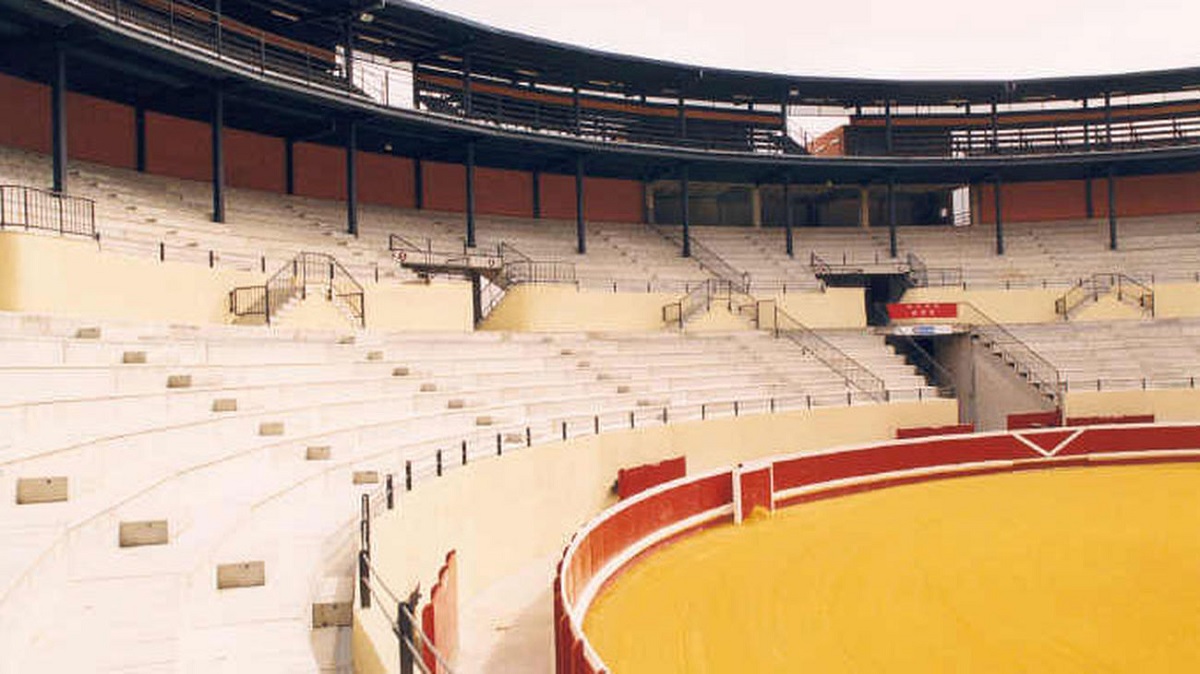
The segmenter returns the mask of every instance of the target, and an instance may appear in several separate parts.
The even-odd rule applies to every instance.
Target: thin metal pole
[[[996,240],[996,251],[997,255],[1005,255],[1005,248],[1003,226],[1002,199],[1002,183],[1001,179],[998,175],[994,180],[995,214]]]
[[[63,194],[67,188],[67,86],[66,53],[65,47],[61,43],[55,45],[54,56],[54,76],[52,86],[51,106],[52,120],[52,138],[53,190]]]
[[[466,147],[465,195],[466,225],[466,245],[471,248],[476,247],[475,202],[475,140],[468,140]]]
[[[578,154],[576,158],[575,184],[576,214],[577,253],[581,255],[586,254],[587,250],[585,215],[585,166],[583,154]]]
[[[690,191],[689,186],[689,165],[685,163],[680,165],[680,177],[681,193],[680,198],[682,230],[682,256],[686,258],[691,257],[690,227],[689,198]]]
[[[214,222],[221,223],[225,222],[225,202],[224,191],[225,177],[223,133],[224,121],[224,92],[219,81],[213,88],[211,131],[212,180],[212,189],[213,205],[212,218]]]
[[[346,193],[347,215],[347,232],[356,238],[359,234],[358,221],[357,158],[357,125],[355,120],[349,120],[347,127],[346,150]]]

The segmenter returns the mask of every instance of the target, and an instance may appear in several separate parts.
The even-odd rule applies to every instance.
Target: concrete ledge
[[[124,548],[157,545],[166,545],[169,541],[169,530],[167,520],[153,520],[151,521],[142,521],[120,522],[119,527],[119,547]]]
[[[216,577],[217,589],[225,589],[265,586],[265,562],[261,561],[242,562],[218,565]]]
[[[312,608],[312,629],[318,629],[332,627],[347,627],[352,625],[353,615],[352,602],[331,602],[327,603],[313,603]]]
[[[25,505],[62,502],[68,501],[68,477],[21,478],[17,480],[16,501],[18,505]]]
[[[284,434],[284,422],[261,422],[259,426],[259,436],[280,436]]]

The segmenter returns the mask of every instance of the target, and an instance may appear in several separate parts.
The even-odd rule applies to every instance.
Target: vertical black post
[[[343,27],[344,31],[344,50],[345,64],[346,86],[347,90],[352,90],[354,86],[353,81],[353,53],[354,49],[353,28],[354,17],[350,17],[345,20]]]
[[[295,176],[294,153],[295,140],[288,136],[285,140],[284,152],[285,150],[285,189],[287,195],[295,195]]]
[[[1117,220],[1116,207],[1116,178],[1114,169],[1111,165],[1108,170],[1107,183],[1108,181],[1108,209],[1109,231],[1109,246],[1110,250],[1117,250],[1118,246]]]
[[[212,217],[213,221],[219,223],[225,222],[225,199],[224,194],[225,176],[223,134],[224,118],[224,95],[222,86],[218,81],[213,90],[211,132],[212,181],[213,212]]]
[[[690,228],[689,199],[690,192],[689,187],[689,166],[685,163],[680,165],[680,183],[681,187],[680,200],[680,206],[682,229],[682,257],[691,257]]]
[[[473,114],[472,75],[471,56],[468,51],[463,58],[463,106],[464,116],[470,118]]]
[[[888,177],[886,197],[887,205],[887,214],[889,233],[889,250],[891,258],[896,258],[898,254],[897,229],[897,213],[895,193],[895,177]]]
[[[992,153],[999,153],[998,124],[998,102],[993,99],[991,106],[991,118],[990,122],[991,140],[991,149]]]
[[[420,110],[420,102],[421,94],[418,73],[420,69],[420,63],[417,59],[411,62],[412,86],[412,106],[414,110]]]
[[[223,15],[222,0],[214,0],[214,15],[215,19],[214,24],[216,51],[219,57],[223,51]]]
[[[353,236],[358,237],[357,188],[357,122],[352,119],[347,122],[346,153],[346,195],[347,217],[347,233]]]
[[[994,180],[995,214],[996,240],[996,251],[997,255],[1004,255],[1005,251],[1003,230],[1002,207],[1002,183],[1001,179],[998,175]]]
[[[650,178],[646,177],[642,179],[642,221],[646,224],[654,224],[655,219],[651,209],[652,189]]]
[[[470,275],[472,298],[473,320],[474,325],[478,325],[483,319],[482,292],[482,286],[480,273],[476,271],[471,271]]]
[[[783,187],[784,212],[785,228],[785,246],[787,255],[794,258],[794,216],[790,190],[791,179],[789,175],[785,175]]]
[[[1087,111],[1089,107],[1089,102],[1087,98],[1083,98],[1082,106],[1084,110],[1083,139],[1083,143],[1085,151],[1090,151],[1091,147],[1090,132],[1090,126],[1088,123]]]
[[[541,172],[535,169],[532,173],[532,215],[534,219],[541,219],[541,188],[540,190]]]
[[[1112,117],[1111,92],[1106,92],[1104,96],[1105,118],[1105,149],[1111,149],[1112,143]]]
[[[684,100],[681,96],[678,100],[677,119],[677,129],[678,137],[682,139],[687,139],[687,130],[686,109]]]
[[[54,50],[54,70],[51,95],[52,131],[52,150],[53,190],[57,192],[65,192],[67,188],[67,164],[68,160],[67,141],[67,86],[66,51],[62,43],[57,43]]]
[[[579,87],[575,85],[572,89],[573,113],[573,122],[574,130],[577,135],[582,133],[582,107]]]
[[[585,166],[583,154],[577,154],[576,159],[575,181],[576,213],[577,253],[582,255],[587,253],[585,215],[585,189],[584,185],[585,175]]]
[[[424,191],[423,168],[423,161],[419,158],[414,158],[414,181],[413,185],[414,195],[414,205],[417,210],[422,210],[424,207]]]
[[[892,117],[892,104],[890,99],[885,102],[885,142],[886,154],[890,155],[893,154],[894,146],[893,120]]]
[[[468,140],[466,147],[465,195],[466,225],[466,247],[474,248],[476,244],[475,215],[475,140]]]
[[[135,151],[136,171],[143,173],[146,171],[147,148],[146,143],[146,127],[145,108],[139,104],[135,108]]]
[[[1093,179],[1091,175],[1088,175],[1085,179],[1085,212],[1088,219],[1095,218],[1094,211]]]

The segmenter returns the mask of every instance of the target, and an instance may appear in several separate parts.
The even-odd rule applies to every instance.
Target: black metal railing
[[[851,356],[799,321],[772,302],[773,333],[778,338],[785,338],[813,356],[831,370],[843,378],[847,385],[857,389],[879,403],[888,400],[888,391],[885,381]],[[762,320],[760,308],[759,319]]]
[[[736,268],[717,253],[699,241],[693,236],[689,236],[689,245],[691,258],[697,262],[702,268],[728,284],[734,289],[743,293],[749,292],[751,278],[749,273]],[[649,228],[674,246],[682,250],[683,242],[682,228],[668,227],[655,224],[647,224]]]
[[[905,259],[907,267],[906,272],[909,284],[914,287],[932,287],[959,286],[963,283],[963,267],[928,267],[921,257],[916,252],[907,252]]]
[[[161,37],[174,46],[231,62],[259,74],[277,76],[312,86],[321,85],[327,88],[348,89],[343,62],[334,52],[268,32],[219,15],[208,8],[181,0],[68,0],[73,4],[88,8],[106,18],[115,25]]]
[[[94,239],[99,239],[95,224],[95,206],[92,200],[25,186],[13,185],[0,185],[0,228],[14,228],[52,232],[62,235],[81,236]]]
[[[230,312],[237,317],[262,316],[268,325],[288,301],[296,297],[306,300],[309,287],[313,286],[322,289],[327,300],[340,303],[361,327],[365,327],[365,290],[335,257],[324,253],[302,252],[278,270],[262,285],[237,287],[230,291],[229,300]]]
[[[1148,285],[1123,273],[1118,272],[1095,273],[1088,277],[1080,279],[1070,288],[1055,300],[1055,312],[1067,321],[1073,311],[1089,300],[1098,301],[1100,297],[1115,294],[1118,301],[1136,305],[1153,317],[1155,309],[1153,289]]]
[[[1009,365],[1032,386],[1058,405],[1062,404],[1062,377],[1058,368],[1027,344],[975,306],[966,302],[959,302],[960,317],[969,323],[972,335]]]

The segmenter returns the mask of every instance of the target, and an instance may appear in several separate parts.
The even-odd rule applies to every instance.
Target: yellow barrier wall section
[[[264,283],[265,275],[227,270],[214,270],[198,265],[138,259],[99,251],[94,241],[64,239],[12,232],[0,232],[0,310],[137,320],[178,322],[196,324],[229,322],[228,292],[235,287]],[[472,327],[470,287],[468,283],[372,285],[365,286],[368,328],[386,330],[470,331]],[[296,327],[351,327],[345,320],[334,326],[305,324],[328,322],[329,314],[314,307],[298,313]]]
[[[1093,391],[1071,391],[1066,394],[1064,416],[1073,417],[1153,414],[1158,422],[1193,421],[1200,417],[1200,390],[1190,389],[1159,389],[1155,390]]]
[[[1055,300],[1067,291],[1066,287],[1003,290],[997,289],[964,290],[960,288],[947,287],[943,288],[914,288],[905,293],[902,302],[969,302],[997,321],[1003,323],[1039,323],[1061,321],[1061,317],[1055,313]],[[1200,284],[1192,283],[1154,284],[1156,318],[1200,317]],[[1101,297],[1097,303],[1090,300],[1072,312],[1072,321],[1089,321],[1139,319],[1146,317],[1139,307],[1119,301],[1115,295]],[[922,319],[920,323],[953,323],[953,320]],[[915,321],[900,321],[907,324]]]
[[[953,399],[823,409],[668,425],[648,429],[602,434],[520,450],[502,458],[483,460],[418,483],[412,492],[400,494],[396,508],[377,517],[372,525],[373,564],[389,587],[404,593],[418,583],[425,590],[431,588],[445,552],[458,550],[460,601],[464,601],[532,561],[558,554],[578,527],[616,500],[610,491],[619,468],[686,454],[690,474],[746,460],[783,453],[889,439],[899,427],[949,425],[957,422],[957,403]],[[355,604],[354,649],[356,671],[365,674],[396,670],[399,657],[394,636],[376,606],[363,613]]]
[[[679,299],[683,293],[611,293],[599,291],[581,291],[569,286],[541,285],[520,285],[511,289],[482,325],[480,329],[532,332],[577,331],[653,331],[665,328],[662,318],[662,307]],[[863,289],[855,288],[831,288],[823,292],[780,294],[772,298],[763,295],[758,299],[774,299],[782,309],[811,328],[862,328],[866,323]],[[728,320],[718,311],[714,311],[717,315],[706,321],[703,317],[694,319],[688,329],[702,331],[706,329],[733,330],[745,328],[745,323],[739,319]]]

